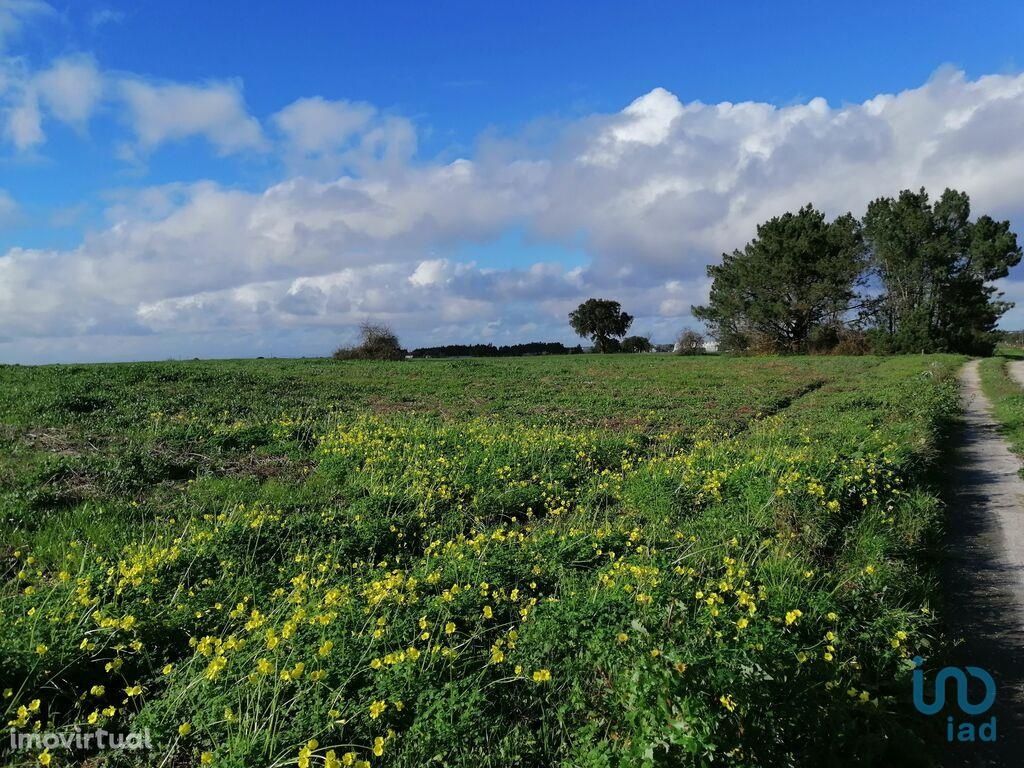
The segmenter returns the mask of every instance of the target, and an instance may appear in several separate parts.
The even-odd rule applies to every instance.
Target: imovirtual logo
[[[931,703],[925,701],[925,674],[922,668],[924,661],[920,656],[913,659],[915,667],[913,674],[913,699],[915,707],[923,714],[931,716],[946,710],[947,689],[950,682],[954,684],[956,704],[949,707],[950,711],[947,715],[946,737],[949,742],[995,742],[997,738],[997,724],[995,715],[987,719],[982,718],[991,708],[995,700],[996,688],[993,678],[986,670],[972,666],[961,668],[948,666],[940,669],[935,678],[933,695]],[[976,704],[970,700],[971,688],[968,675],[981,683],[984,693]],[[973,693],[982,693],[976,683]]]

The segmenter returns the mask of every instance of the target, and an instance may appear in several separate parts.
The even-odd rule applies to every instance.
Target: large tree
[[[1000,293],[989,282],[1006,276],[1010,267],[1020,263],[1022,252],[1007,221],[998,222],[985,215],[972,222],[969,195],[948,188],[932,205],[924,188],[917,192],[903,190],[897,198],[880,198],[870,203],[863,221],[875,286],[882,292],[871,301],[866,315],[882,347],[894,352],[948,351],[987,354],[995,347],[994,329],[999,317],[1013,305],[999,300]]]
[[[622,310],[619,302],[605,299],[591,298],[578,306],[569,316],[572,328],[579,336],[591,338],[597,352],[617,351],[619,347],[618,339],[624,336],[632,322],[633,317]]]
[[[708,275],[713,279],[709,304],[693,308],[694,315],[704,321],[723,349],[759,349],[765,351],[794,352],[806,351],[816,333],[841,321],[855,297],[855,286],[864,268],[864,249],[859,222],[849,213],[827,222],[825,215],[809,204],[795,213],[787,213],[759,225],[756,237],[742,249],[723,255],[723,264],[708,266]]]

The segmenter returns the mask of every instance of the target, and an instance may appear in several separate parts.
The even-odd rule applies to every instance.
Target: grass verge
[[[1002,355],[982,360],[979,365],[979,372],[983,391],[992,404],[994,418],[999,422],[1002,434],[1006,437],[1014,451],[1019,454],[1024,454],[1024,390],[1010,375],[1009,366],[1012,361],[1022,358],[1017,355]]]

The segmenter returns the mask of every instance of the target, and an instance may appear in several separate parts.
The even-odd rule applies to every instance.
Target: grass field
[[[943,430],[958,407],[953,379],[958,357],[729,359],[654,356],[373,363],[269,360],[0,369],[0,503],[2,510],[0,661],[6,718],[18,730],[102,727],[112,731],[151,729],[153,752],[106,753],[108,764],[259,766],[540,766],[928,764],[924,721],[909,705],[909,657],[941,654],[929,546],[941,529],[942,512],[929,484]],[[57,751],[16,757],[60,766],[84,757]]]

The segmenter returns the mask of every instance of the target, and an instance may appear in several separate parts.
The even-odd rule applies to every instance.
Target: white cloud
[[[609,121],[605,129],[600,131],[589,150],[580,157],[585,162],[599,164],[614,163],[625,147],[631,144],[649,146],[655,146],[668,140],[674,122],[685,114],[685,108],[675,95],[662,88],[655,89],[634,101]]]
[[[52,66],[35,76],[34,85],[42,101],[55,118],[68,123],[82,125],[89,119],[102,96],[104,87],[103,79],[94,61],[87,57],[74,57],[57,60]]]
[[[44,119],[58,120],[82,130],[102,103],[118,114],[134,137],[134,143],[121,148],[126,159],[135,159],[139,153],[147,153],[168,142],[199,138],[204,139],[221,155],[253,150],[260,151],[268,147],[260,122],[247,111],[240,84],[234,80],[197,84],[153,82],[139,77],[119,75],[101,71],[90,56],[78,55],[58,59],[45,69],[33,73],[21,59],[0,60],[0,100],[5,112],[4,133],[19,152],[32,149],[45,143]]]
[[[272,116],[273,121],[285,136],[291,150],[303,154],[316,154],[336,150],[348,143],[351,138],[365,127],[376,114],[376,109],[368,104],[343,101],[329,101],[319,97],[299,99]]]
[[[129,121],[141,148],[148,151],[165,142],[196,137],[203,137],[223,155],[245,150],[263,149],[265,141],[259,122],[247,112],[239,85],[234,82],[212,82],[201,85],[177,84],[156,84],[137,79],[124,79],[119,84],[120,95],[127,109]]]
[[[335,176],[293,176],[258,193],[223,188],[213,182],[153,188],[119,200],[109,211],[110,225],[71,251],[13,250],[0,259],[0,325],[10,337],[31,338],[148,334],[196,345],[194,354],[221,347],[224,334],[294,342],[302,329],[320,341],[369,317],[393,322],[411,344],[532,337],[570,339],[564,314],[587,295],[613,295],[638,317],[635,330],[670,339],[708,292],[705,265],[750,239],[758,222],[811,201],[829,213],[860,212],[872,197],[924,185],[937,194],[947,185],[969,191],[976,210],[1024,223],[1024,135],[1015,129],[1024,121],[1024,76],[998,75],[969,80],[957,71],[942,71],[918,88],[852,105],[830,106],[822,98],[785,108],[763,103],[687,103],[659,88],[615,114],[589,116],[566,126],[556,142],[533,148],[525,141],[487,141],[471,157],[448,162],[413,160],[416,136],[411,122],[356,104],[310,99],[296,101],[272,118],[291,155],[339,163]],[[130,80],[137,88],[139,140],[145,147],[192,135],[206,136],[220,151],[259,146],[263,136],[234,86],[154,86]],[[589,265],[574,269],[546,263],[494,270],[457,260],[459,246],[492,240],[517,227],[533,242],[567,245],[590,256]],[[0,345],[0,358],[24,347]]]
[[[522,324],[529,318],[559,326],[558,335],[564,335],[565,317],[579,290],[577,276],[556,265],[537,264],[528,269],[483,270],[471,264],[457,264],[442,260],[429,260],[415,264],[389,264],[354,267],[318,276],[261,282],[140,304],[136,318],[141,327],[155,332],[207,330],[212,327],[227,327],[244,331],[289,327],[295,324],[348,329],[368,317],[389,322],[400,331],[421,339],[429,336],[438,325],[464,325],[456,332],[463,341],[483,332],[485,325]],[[431,280],[420,279],[430,273]]]
[[[583,230],[591,252],[605,265],[644,264],[653,269],[693,275],[705,260],[748,240],[758,222],[811,201],[833,214],[851,210],[859,214],[870,198],[924,185],[937,193],[949,185],[968,190],[977,208],[1003,216],[1019,216],[1024,210],[1024,196],[1017,191],[1024,176],[1024,141],[1013,118],[1024,106],[1024,76],[991,76],[968,82],[960,72],[942,71],[922,87],[859,104],[831,107],[821,99],[784,108],[762,103],[679,104],[666,92],[654,91],[618,114],[591,120],[582,135],[574,133],[565,154],[572,159],[553,165],[549,187],[550,203],[535,223],[542,234],[562,237]]]
[[[28,90],[22,94],[18,103],[8,109],[6,118],[5,133],[7,137],[19,151],[30,149],[42,143],[45,139],[42,127],[42,118],[37,97],[34,91]]]
[[[373,106],[363,103],[343,101],[329,101],[319,97],[299,99],[272,116],[271,120],[283,136],[286,161],[292,172],[324,178],[347,172],[370,173],[383,169],[398,170],[411,160],[416,150],[416,133],[412,123],[401,116],[381,115]]]
[[[103,94],[103,79],[93,59],[82,56],[58,59],[47,69],[34,73],[27,70],[23,62],[15,60],[0,62],[0,97],[6,102],[4,132],[7,139],[21,152],[36,148],[45,142],[44,115],[71,124],[81,129],[89,119]]]
[[[414,285],[420,287],[424,287],[438,284],[444,281],[448,267],[448,261],[441,259],[433,259],[420,262],[408,279]]]

